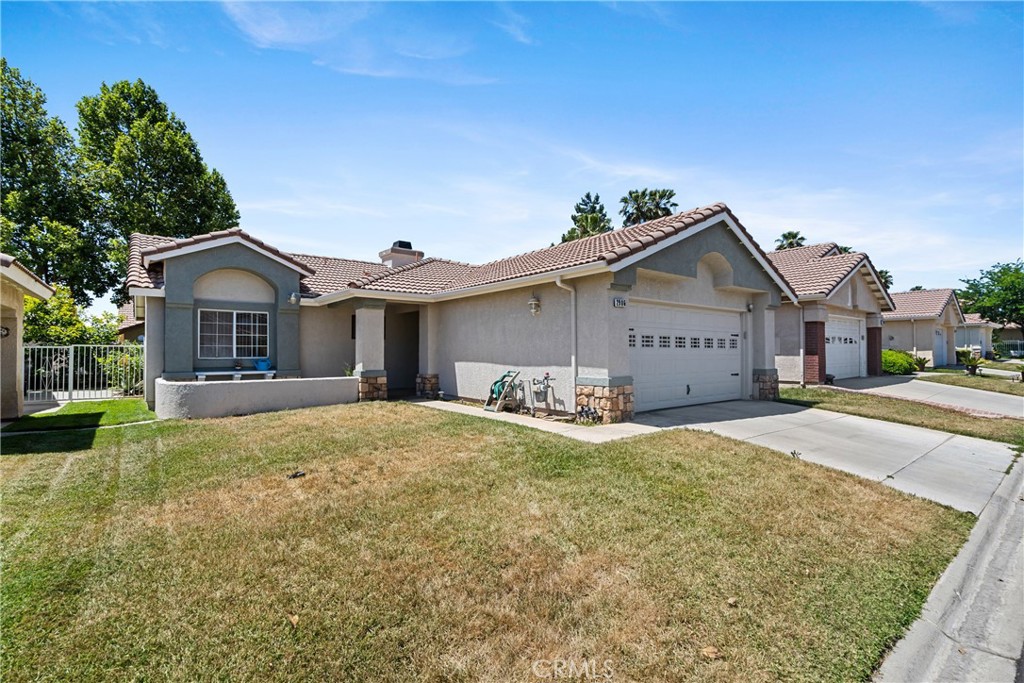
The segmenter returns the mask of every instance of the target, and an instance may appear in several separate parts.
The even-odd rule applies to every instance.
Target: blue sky
[[[634,187],[675,188],[681,210],[725,200],[766,250],[784,229],[800,230],[810,242],[835,241],[868,252],[876,266],[893,272],[896,288],[952,286],[995,262],[1017,259],[1024,250],[1024,20],[1021,3],[717,3],[415,4],[295,3],[2,3],[2,54],[47,94],[49,110],[74,128],[76,100],[116,80],[143,78],[187,124],[208,163],[224,173],[249,232],[285,250],[373,260],[392,241],[405,238],[430,255],[477,263],[548,245],[567,229],[573,205],[585,191],[598,192],[619,226],[618,198]]]

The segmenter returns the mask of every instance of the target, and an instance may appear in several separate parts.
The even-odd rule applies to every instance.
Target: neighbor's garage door
[[[829,316],[825,326],[826,350],[826,372],[838,379],[862,376],[862,362],[865,357],[865,345],[862,339],[861,325],[862,321],[858,319],[836,316]]]
[[[740,316],[736,313],[695,310],[638,304],[630,307],[629,351],[637,412],[671,407],[741,398],[741,369],[742,365]]]

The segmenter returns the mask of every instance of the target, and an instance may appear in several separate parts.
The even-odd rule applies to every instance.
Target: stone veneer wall
[[[578,412],[580,408],[587,407],[595,409],[600,413],[602,424],[616,423],[631,420],[634,415],[634,394],[632,385],[626,385],[611,387],[607,387],[588,385],[576,385],[576,407]]]
[[[753,372],[754,394],[754,398],[758,400],[767,400],[774,401],[779,399],[779,378],[777,369],[771,368],[769,369],[755,369]]]
[[[358,401],[387,400],[387,380],[386,376],[360,376],[358,379]]]
[[[435,396],[439,390],[439,374],[418,374],[416,377],[416,392],[417,396]]]

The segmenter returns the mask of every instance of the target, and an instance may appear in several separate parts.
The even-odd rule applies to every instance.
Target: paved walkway
[[[936,584],[919,618],[882,664],[875,678],[878,682],[943,681],[1014,681],[1021,673],[1024,636],[1024,483],[1024,467],[1018,465],[1005,480],[975,526],[967,542]]]
[[[946,405],[968,411],[977,411],[1024,419],[1024,397],[1017,396],[914,379],[910,376],[902,377],[885,376],[849,379],[836,381],[836,386],[863,392],[930,403]]]

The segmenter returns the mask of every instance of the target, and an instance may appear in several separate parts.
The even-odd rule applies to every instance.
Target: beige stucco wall
[[[780,381],[785,382],[803,382],[803,369],[800,351],[801,347],[800,310],[797,306],[791,303],[785,303],[776,312],[775,338],[776,364]]]
[[[5,419],[21,416],[23,409],[23,364],[21,360],[23,356],[22,327],[24,304],[24,294],[20,289],[5,282],[0,285],[0,324],[9,329],[8,336],[0,339],[0,414]]]
[[[299,357],[301,376],[306,378],[343,376],[355,366],[355,342],[352,338],[352,317],[354,310],[350,303],[331,307],[316,307],[304,306],[300,308],[299,319],[299,338],[300,350]]]
[[[276,294],[273,288],[262,279],[250,273],[235,269],[220,269],[203,275],[196,279],[193,286],[193,299],[204,299],[231,302],[275,303]]]

